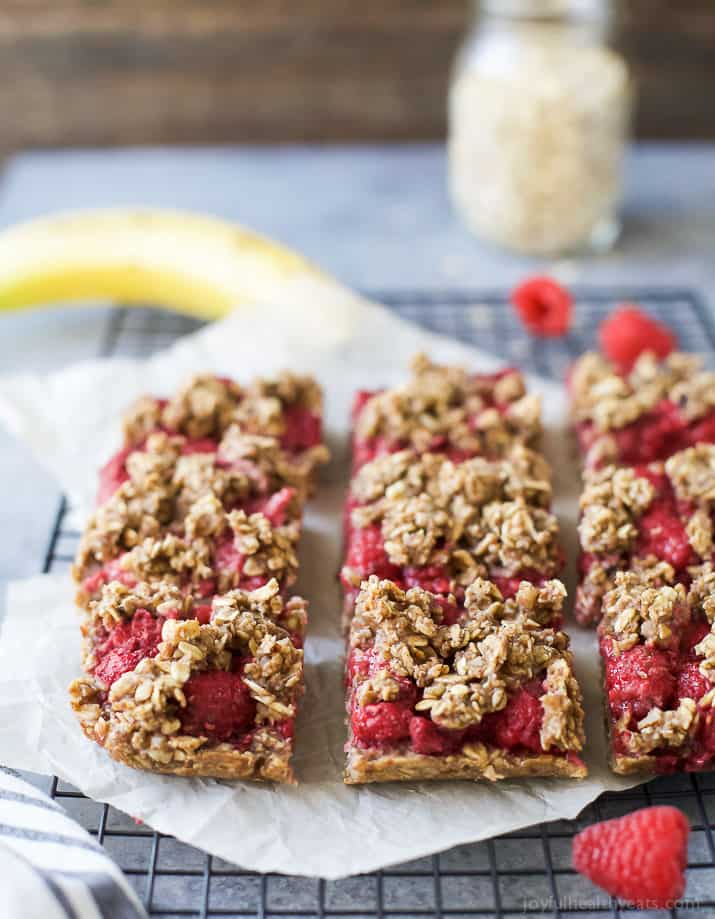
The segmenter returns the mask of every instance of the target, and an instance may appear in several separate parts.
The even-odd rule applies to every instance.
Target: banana
[[[245,301],[260,302],[274,292],[278,283],[306,279],[322,281],[330,288],[330,279],[298,254],[236,224],[186,212],[142,209],[76,212],[44,217],[0,231],[0,311],[43,305],[108,300],[124,304],[149,305],[175,310],[206,320],[220,318]]]

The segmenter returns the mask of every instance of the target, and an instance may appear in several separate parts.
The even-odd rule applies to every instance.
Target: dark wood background
[[[469,15],[467,0],[0,0],[0,143],[5,149],[31,146],[322,140],[330,141],[431,139],[444,136],[445,98],[450,62]],[[715,0],[622,0],[618,41],[630,57],[640,85],[641,101],[637,124],[638,136],[653,138],[715,138]]]

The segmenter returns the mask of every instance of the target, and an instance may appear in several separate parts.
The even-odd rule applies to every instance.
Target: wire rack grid
[[[101,842],[124,870],[153,917],[216,917],[303,917],[373,919],[396,917],[544,917],[661,917],[663,912],[634,910],[598,891],[570,868],[571,841],[575,832],[588,824],[654,803],[671,803],[681,808],[692,822],[686,899],[671,911],[671,916],[715,917],[715,775],[663,777],[625,793],[605,794],[574,821],[560,821],[446,852],[371,874],[335,882],[250,873],[136,823],[122,812],[88,799],[56,778],[50,780],[50,793]],[[599,321],[616,302],[635,299],[676,329],[682,348],[715,355],[715,325],[703,302],[693,290],[599,290],[575,291],[577,305],[574,326],[565,339],[536,341],[523,334],[502,291],[468,291],[372,293],[397,313],[428,328],[472,343],[519,367],[561,380],[573,356],[594,345]],[[101,353],[133,355],[150,353],[200,326],[196,321],[149,309],[113,309]],[[80,533],[63,498],[50,536],[44,570],[55,572],[69,568]]]

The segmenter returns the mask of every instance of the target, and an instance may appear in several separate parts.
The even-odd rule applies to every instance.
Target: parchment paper
[[[325,388],[327,425],[334,457],[307,515],[298,590],[310,600],[310,624],[306,652],[307,691],[297,726],[296,788],[154,776],[118,765],[82,736],[67,702],[66,686],[78,673],[79,638],[69,576],[43,576],[10,585],[0,637],[0,760],[9,766],[59,775],[96,800],[109,803],[157,829],[249,869],[332,878],[365,872],[547,820],[574,817],[604,790],[626,788],[636,783],[614,777],[607,769],[598,689],[596,645],[592,634],[571,627],[580,679],[586,696],[589,778],[582,781],[536,779],[496,783],[425,783],[346,787],[341,782],[345,738],[339,621],[340,598],[335,576],[340,560],[340,514],[344,494],[349,403],[356,388],[398,384],[413,353],[425,349],[433,359],[488,370],[500,362],[467,346],[426,332],[342,290],[307,280],[293,285],[283,301],[239,310],[230,318],[183,339],[168,350],[147,360],[108,359],[83,362],[46,378],[31,374],[0,380],[0,419],[33,449],[71,497],[80,518],[92,504],[98,467],[118,444],[118,416],[126,404],[142,392],[168,394],[193,371],[208,370],[244,379],[286,368],[314,373]],[[531,386],[542,393],[549,432],[546,449],[556,469],[557,506],[567,547],[572,550],[579,474],[565,435],[565,404],[561,387],[532,378]],[[477,308],[466,315],[478,324]]]

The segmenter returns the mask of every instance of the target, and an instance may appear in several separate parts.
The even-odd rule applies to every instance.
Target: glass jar
[[[521,252],[546,255],[609,248],[618,235],[622,163],[632,107],[632,84],[624,59],[608,46],[610,11],[608,0],[485,0],[458,54],[449,93],[449,186],[454,203],[470,228],[480,237]]]

